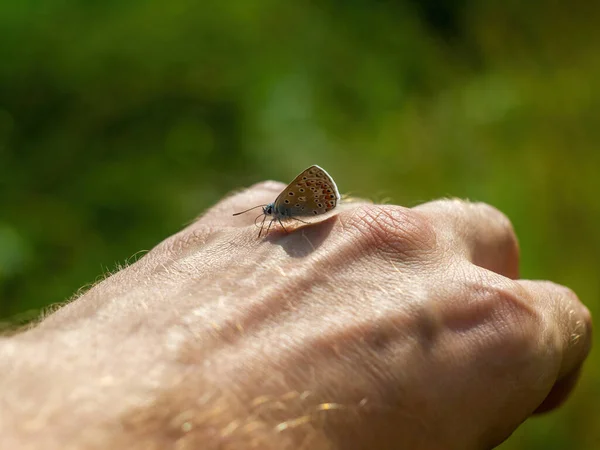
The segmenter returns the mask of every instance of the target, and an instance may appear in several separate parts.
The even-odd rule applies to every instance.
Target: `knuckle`
[[[591,331],[593,327],[592,316],[590,311],[585,305],[581,304],[580,305],[580,316],[584,327],[587,332],[587,335],[591,335]]]
[[[553,292],[551,291],[556,291],[563,297],[568,300],[572,302],[579,302],[579,299],[576,293],[570,288],[566,286],[549,281],[544,282],[547,286],[548,291]]]
[[[494,224],[498,229],[503,230],[508,235],[514,236],[514,228],[509,218],[500,210],[484,202],[473,202],[461,199],[444,199],[437,200],[421,205],[424,210],[429,211],[441,211],[464,217],[476,216],[486,220],[484,222]]]
[[[505,320],[504,321],[514,325],[527,334],[531,331],[534,331],[542,326],[543,318],[535,307],[530,294],[523,289],[517,284],[509,281],[505,284],[500,286],[494,286],[492,289],[492,300],[496,313]]]
[[[496,235],[501,242],[500,243],[511,247],[518,251],[518,243],[515,231],[512,223],[506,214],[505,214],[498,209],[488,204],[479,202],[477,203],[472,203],[471,206],[480,216],[487,219],[487,222],[491,224],[495,229]]]
[[[548,314],[549,320],[553,322],[548,328],[562,329],[562,346],[565,348],[570,348],[574,346],[578,346],[588,352],[591,344],[592,324],[592,318],[589,309],[582,303],[577,295],[573,290],[566,286],[547,281],[537,281],[537,289],[533,288],[534,292],[540,292],[540,287],[547,292],[548,297],[554,298],[554,301],[550,300],[546,303],[555,303],[555,314]]]
[[[504,226],[509,229],[511,229],[512,225],[508,217],[501,211],[495,207],[489,204],[482,202],[474,202],[469,205],[480,212],[480,214],[484,215],[490,218],[496,222]]]
[[[340,215],[345,227],[346,225],[356,230],[361,238],[366,240],[368,244],[384,250],[391,251],[395,253],[410,254],[427,251],[433,249],[435,245],[435,232],[428,218],[424,215],[416,211],[402,207],[387,205],[382,206],[376,205],[363,205]]]
[[[491,340],[498,344],[496,356],[505,361],[523,361],[536,356],[539,352],[540,340],[555,339],[550,333],[551,330],[543,313],[537,308],[530,292],[513,280],[496,278],[477,288],[478,300],[485,315],[484,322],[488,322]]]
[[[515,373],[522,373],[524,377],[530,377],[531,382],[546,386],[551,383],[559,369],[560,363],[560,335],[546,313],[536,306],[536,302],[531,293],[515,282],[511,282],[511,287],[501,289],[498,293],[496,301],[498,312],[503,315],[504,328],[507,332],[503,334],[503,340],[496,352],[500,357],[500,362],[505,362],[514,368]],[[543,373],[540,373],[540,368],[544,368]]]
[[[453,226],[459,233],[463,234],[471,231],[474,225],[485,230],[486,234],[493,238],[493,243],[496,248],[501,249],[504,254],[508,255],[512,258],[518,258],[519,252],[519,245],[514,228],[509,218],[502,212],[496,208],[486,203],[480,202],[472,202],[460,199],[444,199],[427,203],[418,208],[442,221],[437,223],[446,224],[448,217],[453,217],[452,222]]]

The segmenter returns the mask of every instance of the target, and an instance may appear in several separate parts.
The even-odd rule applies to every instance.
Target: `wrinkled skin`
[[[519,280],[517,241],[508,218],[490,206],[452,200],[431,202],[412,209],[389,205],[381,206],[358,202],[342,204],[328,217],[311,218],[312,225],[287,222],[288,234],[275,225],[266,239],[257,239],[253,213],[232,218],[232,213],[273,199],[284,185],[268,181],[223,200],[193,224],[158,245],[138,261],[100,283],[32,329],[0,342],[2,383],[10,392],[0,413],[1,448],[36,448],[42,436],[46,448],[267,448],[490,449],[504,440],[532,413],[554,409],[568,396],[590,347],[591,317],[571,290],[550,282]]]

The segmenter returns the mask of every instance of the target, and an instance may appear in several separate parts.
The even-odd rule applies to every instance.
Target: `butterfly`
[[[274,202],[265,205],[261,205],[233,214],[234,217],[256,208],[262,207],[263,211],[255,220],[264,215],[258,237],[261,237],[267,216],[272,216],[265,234],[267,236],[273,222],[277,221],[287,233],[282,220],[294,219],[303,223],[309,223],[297,218],[324,214],[334,209],[341,198],[336,184],[330,175],[323,169],[316,165],[312,165],[299,174],[278,196]]]

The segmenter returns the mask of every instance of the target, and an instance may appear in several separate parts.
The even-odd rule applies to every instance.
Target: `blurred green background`
[[[336,0],[288,2],[269,0],[173,0],[169,2],[66,0],[1,2],[0,8],[0,320],[6,325],[30,321],[44,306],[63,301],[140,250],[148,249],[234,189],[265,179],[288,181],[309,164],[320,164],[334,176],[342,192],[410,206],[442,196],[455,196],[488,202],[506,212],[513,221],[522,245],[523,277],[550,279],[572,287],[597,316],[600,312],[600,179],[600,3],[587,1],[387,0]],[[600,367],[593,353],[574,396],[561,411],[526,422],[501,449],[600,449]]]

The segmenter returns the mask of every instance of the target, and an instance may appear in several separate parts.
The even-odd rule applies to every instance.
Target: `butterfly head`
[[[263,207],[263,214],[266,215],[273,215],[274,209],[274,203],[270,203],[264,206]]]

